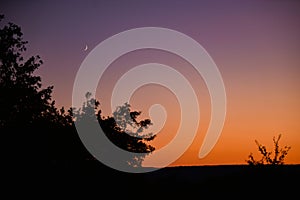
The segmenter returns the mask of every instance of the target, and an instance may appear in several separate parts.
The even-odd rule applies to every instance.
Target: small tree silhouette
[[[274,148],[274,154],[273,159],[271,156],[273,152],[269,151],[267,151],[267,148],[263,145],[261,145],[256,139],[255,142],[258,147],[258,151],[262,154],[262,158],[259,160],[255,160],[252,153],[248,156],[248,160],[245,161],[250,165],[282,165],[284,164],[284,160],[288,153],[291,148],[290,146],[285,146],[282,148],[279,147],[279,141],[281,137],[281,134],[278,135],[277,140],[274,136],[273,138]]]
[[[124,103],[124,105],[118,106],[111,116],[104,117],[100,108],[100,102],[94,98],[92,98],[92,94],[88,91],[86,94],[86,100],[81,108],[73,108],[73,114],[74,120],[78,122],[79,126],[86,124],[96,124],[100,125],[104,133],[109,140],[115,145],[124,150],[135,153],[144,153],[137,156],[133,155],[125,158],[120,162],[125,162],[128,166],[133,167],[142,167],[142,163],[144,160],[145,156],[149,154],[155,150],[156,148],[146,142],[153,140],[156,136],[155,134],[149,133],[144,134],[144,131],[153,124],[150,119],[138,120],[138,118],[142,111],[132,111],[130,103]],[[85,129],[88,130],[90,126],[86,126]],[[107,151],[107,149],[102,149],[103,151]]]

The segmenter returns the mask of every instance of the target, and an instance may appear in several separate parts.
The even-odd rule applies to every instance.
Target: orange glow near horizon
[[[59,109],[63,106],[67,109],[72,107],[72,92],[75,79],[82,62],[97,45],[112,36],[130,29],[144,27],[160,27],[175,30],[187,35],[202,45],[217,65],[224,82],[227,99],[227,111],[224,127],[218,141],[212,150],[206,157],[199,159],[198,154],[209,126],[211,115],[211,105],[209,92],[203,79],[187,61],[174,54],[158,50],[146,49],[134,51],[120,57],[109,66],[99,81],[95,96],[99,101],[103,116],[112,116],[111,103],[112,91],[117,81],[129,70],[138,65],[155,62],[170,66],[186,77],[194,89],[199,103],[200,119],[196,137],[191,145],[183,155],[171,165],[199,165],[244,164],[251,151],[257,159],[261,158],[254,140],[267,146],[268,150],[273,150],[272,138],[281,134],[280,146],[292,146],[285,161],[290,164],[300,164],[300,38],[300,1],[263,1],[259,0],[243,1],[187,1],[140,1],[129,3],[125,1],[78,1],[70,3],[63,1],[59,3],[36,1],[16,4],[9,0],[0,5],[6,20],[20,25],[28,44],[24,59],[32,55],[40,55],[44,63],[34,74],[41,75],[43,87],[54,85],[52,97]],[[174,137],[178,129],[180,120],[180,107],[175,95],[167,88],[156,85],[146,85],[136,90],[129,102],[134,110],[142,111],[141,119],[149,117],[148,109],[154,104],[161,104],[167,112],[167,120],[165,126],[151,143],[158,149],[169,143]],[[125,41],[125,46],[133,41]],[[89,50],[83,51],[87,44]],[[86,77],[87,84],[90,77]]]
[[[299,94],[294,92],[296,87],[287,76],[296,76],[291,72],[282,70],[275,61],[268,64],[273,66],[274,70],[269,71],[269,68],[258,68],[259,72],[252,73],[239,74],[238,70],[232,74],[221,72],[223,76],[227,97],[227,115],[222,133],[217,143],[209,154],[203,159],[198,159],[198,154],[208,127],[210,120],[210,98],[205,84],[200,75],[196,73],[190,64],[174,55],[162,51],[154,50],[147,50],[146,52],[140,51],[131,52],[118,59],[107,70],[99,83],[97,98],[102,99],[101,103],[104,113],[110,116],[110,99],[113,86],[121,75],[134,66],[149,62],[154,62],[163,63],[172,67],[184,75],[191,83],[194,88],[199,102],[200,114],[200,120],[197,135],[188,150],[170,166],[187,165],[244,164],[251,151],[258,160],[260,156],[254,141],[257,140],[262,144],[266,145],[268,150],[273,150],[273,146],[272,137],[282,134],[280,145],[283,146],[287,145],[292,147],[284,162],[291,164],[299,164],[300,152],[300,144],[299,137],[300,127],[298,122],[300,118],[299,113]],[[133,95],[129,102],[134,110],[142,111],[142,118],[149,118],[148,110],[152,104],[159,104],[163,105],[167,112],[167,120],[164,128],[158,133],[156,138],[151,143],[157,150],[170,142],[175,135],[179,125],[180,119],[180,108],[176,97],[171,91],[164,87],[156,85],[147,85],[138,89]],[[254,63],[242,62],[238,65],[245,67],[249,67]]]

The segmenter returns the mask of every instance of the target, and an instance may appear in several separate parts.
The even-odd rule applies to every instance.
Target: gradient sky
[[[131,67],[136,65],[154,61],[172,66],[186,76],[193,86],[200,103],[201,119],[197,136],[188,150],[173,165],[245,164],[245,160],[251,151],[258,158],[257,149],[254,139],[272,149],[272,137],[282,133],[280,144],[292,147],[286,159],[286,163],[300,163],[300,47],[300,2],[295,0],[232,1],[179,1],[175,0],[155,1],[55,1],[13,1],[0,2],[0,13],[5,15],[5,22],[10,21],[20,25],[24,34],[24,39],[30,42],[25,56],[32,55],[40,55],[44,63],[36,73],[42,77],[43,86],[54,85],[53,98],[58,106],[71,107],[71,102],[73,82],[80,65],[91,49],[107,38],[118,33],[129,29],[149,26],[162,27],[177,30],[193,38],[203,46],[217,64],[223,78],[227,95],[227,115],[223,131],[213,150],[203,159],[198,159],[198,153],[209,124],[210,114],[210,103],[208,91],[201,77],[194,73],[188,63],[174,55],[166,52],[155,50],[148,50],[132,52],[116,60],[108,69],[97,91],[97,96],[101,102],[105,113],[109,116],[109,110],[105,110],[109,103],[110,92],[116,80]],[[164,105],[168,113],[168,118],[165,126],[153,143],[158,149],[169,142],[174,135],[178,127],[180,111],[175,96],[165,88],[151,85],[140,88],[134,95],[130,103],[137,109],[143,111],[148,109],[151,104],[159,102]],[[90,48],[84,52],[85,44]],[[154,92],[161,95],[150,95]]]

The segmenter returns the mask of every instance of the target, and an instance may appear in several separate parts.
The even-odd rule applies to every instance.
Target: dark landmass
[[[161,199],[162,195],[166,198],[186,199],[208,197],[238,197],[238,199],[246,199],[266,197],[268,199],[281,197],[286,198],[299,196],[300,165],[262,166],[236,165],[202,166],[192,166],[170,167],[163,168],[152,172],[135,174],[122,172],[115,170],[101,164],[97,161],[89,161],[82,163],[73,163],[67,162],[58,164],[53,163],[52,166],[38,175],[35,183],[48,194],[57,194],[66,193],[70,196],[81,192],[87,195],[96,195],[101,199],[108,199],[99,197],[103,195],[109,195],[113,199],[119,197],[126,199],[152,199],[156,198]]]

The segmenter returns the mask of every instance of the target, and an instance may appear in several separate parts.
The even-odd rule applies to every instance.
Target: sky
[[[106,39],[116,34],[130,29],[144,27],[162,27],[178,31],[191,37],[204,47],[216,64],[222,76],[226,92],[227,108],[224,126],[218,141],[212,150],[206,157],[199,159],[198,154],[209,124],[211,112],[210,97],[202,77],[194,71],[190,63],[169,52],[151,49],[134,51],[120,57],[109,66],[98,85],[96,96],[100,101],[104,114],[109,115],[111,92],[116,81],[127,71],[134,66],[151,62],[156,62],[171,66],[185,76],[194,88],[199,104],[201,116],[196,136],[190,147],[170,166],[189,165],[245,164],[250,151],[256,158],[260,158],[254,141],[257,140],[272,150],[272,137],[282,134],[280,145],[292,147],[285,161],[290,164],[300,164],[300,57],[300,2],[295,0],[278,1],[280,0],[240,1],[229,0],[221,1],[181,1],[175,0],[155,1],[100,1],[18,1],[14,0],[0,3],[0,13],[5,15],[5,22],[9,21],[21,26],[24,37],[29,43],[25,56],[40,55],[44,63],[36,72],[42,79],[43,86],[54,85],[53,96],[58,107],[64,106],[68,108],[72,105],[72,90],[76,74],[82,62],[93,48]],[[142,117],[149,117],[147,110],[154,104],[161,103],[168,114],[165,125],[152,143],[158,149],[169,143],[175,135],[180,122],[180,107],[175,95],[167,88],[156,85],[145,85],[136,91],[129,102],[133,108],[142,111]],[[87,44],[88,50],[84,50]]]

